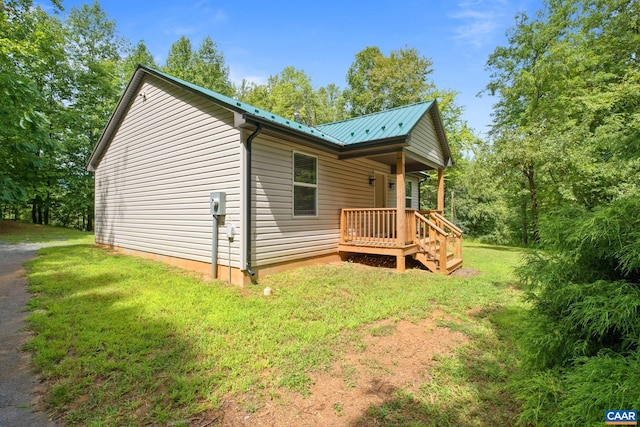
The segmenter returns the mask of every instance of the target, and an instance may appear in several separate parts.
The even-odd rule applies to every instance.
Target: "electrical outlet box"
[[[210,192],[210,215],[226,215],[226,192]]]
[[[227,237],[230,242],[233,242],[236,234],[236,230],[234,225],[232,224],[228,224],[227,226],[226,233]]]

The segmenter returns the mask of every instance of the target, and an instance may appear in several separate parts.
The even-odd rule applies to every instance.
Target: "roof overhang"
[[[367,157],[401,151],[404,147],[408,146],[408,139],[404,137],[397,137],[346,145],[342,146],[338,158],[341,160],[363,157]]]

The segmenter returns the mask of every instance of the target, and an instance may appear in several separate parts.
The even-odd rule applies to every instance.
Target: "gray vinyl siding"
[[[443,151],[437,136],[431,116],[427,113],[416,125],[412,131],[409,146],[405,149],[408,153],[424,160],[433,167],[440,168],[445,167],[445,161]],[[418,140],[420,143],[416,143]]]
[[[227,223],[233,223],[240,233],[240,133],[233,125],[233,113],[214,105],[209,101],[148,75],[138,92],[146,97],[136,96],[96,170],[96,242],[114,246],[203,262],[211,262],[212,217],[209,213],[209,192],[224,190],[227,194]],[[219,227],[219,262],[227,266],[227,240],[224,227]],[[236,238],[232,247],[232,265],[239,268],[239,251],[240,239]]]
[[[340,212],[341,208],[365,208],[374,206],[374,188],[369,185],[369,178],[375,170],[389,174],[389,166],[364,159],[338,160],[336,156],[316,150],[305,148],[286,142],[258,136],[252,146],[252,170],[253,174],[252,195],[253,203],[252,212],[255,228],[253,237],[255,252],[252,262],[259,267],[271,264],[336,253],[339,240]],[[293,151],[317,157],[318,161],[317,181],[318,215],[313,217],[293,217]]]

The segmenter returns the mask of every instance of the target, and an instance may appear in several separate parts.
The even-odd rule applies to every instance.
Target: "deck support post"
[[[405,272],[405,258],[403,249],[406,243],[406,228],[405,199],[405,153],[402,151],[398,151],[396,155],[396,220],[397,244],[399,252],[396,256],[396,268],[398,272]]]
[[[443,169],[439,167],[438,171],[437,194],[437,211],[444,215],[444,199],[445,195],[444,190],[444,178]]]

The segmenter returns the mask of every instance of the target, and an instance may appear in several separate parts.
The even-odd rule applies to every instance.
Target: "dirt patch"
[[[481,271],[468,268],[460,268],[450,274],[453,276],[462,277],[471,277],[480,274],[480,272]]]
[[[352,425],[363,416],[369,406],[381,404],[399,389],[414,393],[418,391],[420,385],[428,381],[435,356],[451,354],[453,348],[468,341],[466,335],[437,325],[438,320],[445,319],[445,315],[435,311],[431,317],[416,323],[404,320],[398,322],[384,321],[370,325],[362,331],[363,339],[353,343],[345,353],[325,371],[311,374],[313,384],[307,397],[295,392],[277,389],[276,397],[268,400],[255,407],[250,396],[238,396],[225,400],[220,412],[202,419],[216,419],[216,425],[227,426],[343,426]],[[193,425],[201,425],[201,420],[195,421]]]

